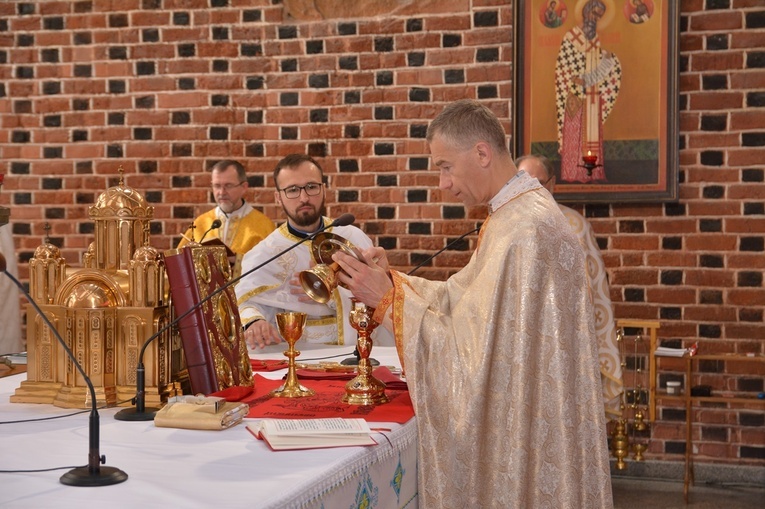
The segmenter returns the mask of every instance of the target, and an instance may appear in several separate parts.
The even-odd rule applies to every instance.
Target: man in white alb
[[[357,334],[348,321],[350,307],[350,292],[343,288],[335,288],[327,305],[314,302],[305,294],[298,280],[298,273],[316,264],[310,249],[312,241],[308,241],[240,280],[236,287],[240,316],[245,328],[245,339],[251,349],[282,341],[276,327],[275,314],[282,311],[295,311],[308,313],[308,318],[303,337],[308,344],[355,345]],[[339,235],[360,249],[372,247],[372,241],[356,226],[327,227],[333,220],[324,216],[325,204],[325,187],[322,168],[313,158],[302,154],[291,154],[282,159],[274,169],[275,201],[282,206],[288,220],[245,255],[242,264],[243,274],[318,230],[326,228],[328,233]],[[392,345],[392,337],[384,330],[372,333],[376,344]]]

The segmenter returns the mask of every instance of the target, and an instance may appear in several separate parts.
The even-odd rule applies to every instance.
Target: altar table
[[[106,466],[119,468],[129,475],[126,482],[106,487],[72,487],[61,484],[58,479],[71,468],[86,465],[88,458],[88,412],[55,420],[14,424],[0,424],[0,470],[27,470],[67,466],[67,469],[33,473],[0,473],[0,507],[19,508],[170,507],[281,508],[417,508],[417,445],[415,417],[402,425],[391,423],[370,423],[372,428],[391,429],[384,435],[376,434],[377,446],[274,452],[247,431],[245,425],[249,420],[225,431],[198,431],[155,427],[153,422],[130,422],[115,420],[113,416],[120,408],[100,409],[100,454],[106,456]],[[0,379],[0,421],[20,420],[66,414],[74,411],[49,405],[9,403],[9,397],[27,375],[20,374]],[[352,346],[303,350],[298,360],[341,354],[339,359],[350,356]],[[386,365],[399,366],[394,347],[375,347],[371,355]],[[278,359],[282,357],[285,344],[251,352],[251,357]],[[287,370],[259,373],[270,378],[281,378]]]

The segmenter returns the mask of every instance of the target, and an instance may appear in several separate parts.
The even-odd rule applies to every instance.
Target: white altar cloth
[[[119,408],[100,409],[100,454],[106,456],[106,466],[119,468],[129,475],[127,481],[113,486],[88,488],[62,485],[58,480],[68,469],[37,473],[0,473],[0,507],[24,508],[167,507],[327,508],[373,507],[413,509],[417,507],[416,428],[415,418],[403,425],[392,423],[371,423],[372,428],[389,428],[388,439],[376,433],[377,446],[274,452],[248,432],[243,424],[221,431],[198,431],[155,427],[152,422],[130,422],[114,420],[113,416]],[[88,458],[89,411],[78,415],[50,421],[0,425],[0,470],[19,470],[86,465]],[[9,397],[27,375],[23,374],[0,379],[0,421],[22,420],[71,413],[71,409],[62,409],[51,405],[9,403]],[[346,346],[304,350],[299,360],[341,353],[348,354],[353,350]],[[384,364],[399,366],[394,347],[374,347],[372,354]],[[256,358],[283,358],[284,345],[250,353]],[[287,370],[259,374],[280,379]]]

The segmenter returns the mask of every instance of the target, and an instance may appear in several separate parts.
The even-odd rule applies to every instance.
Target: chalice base
[[[389,400],[385,394],[385,383],[370,375],[360,374],[346,384],[346,394],[343,396],[342,401],[351,405],[368,406],[387,403]]]
[[[299,384],[288,386],[284,383],[281,387],[270,392],[269,395],[273,397],[296,398],[303,397],[307,397],[315,395],[315,391]]]

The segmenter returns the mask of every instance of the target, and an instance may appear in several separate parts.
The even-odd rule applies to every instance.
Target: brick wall
[[[124,169],[126,183],[142,192],[156,209],[151,244],[162,249],[173,247],[181,231],[210,203],[208,166],[225,156],[245,161],[251,173],[252,201],[280,222],[282,212],[273,205],[271,170],[277,159],[290,152],[307,152],[320,159],[330,179],[329,213],[336,216],[348,210],[378,244],[390,249],[393,265],[406,270],[482,220],[484,210],[467,209],[437,188],[438,176],[428,168],[425,127],[447,102],[464,97],[480,98],[511,128],[513,6],[502,0],[447,0],[415,2],[306,2],[298,0],[94,0],[90,1],[0,1],[0,173],[6,174],[0,204],[12,207],[12,226],[24,279],[27,274],[25,264],[45,235],[44,225],[49,222],[51,240],[75,266],[93,236],[87,209],[101,192],[118,181],[118,166]],[[765,11],[758,0],[686,0],[681,2],[680,67],[680,201],[669,204],[596,204],[578,207],[593,223],[608,268],[617,317],[661,320],[660,339],[678,344],[698,341],[703,349],[716,352],[765,352],[763,267],[765,255]],[[764,464],[762,405],[745,411],[725,412],[723,419],[699,411],[697,432],[705,460]],[[648,457],[681,460],[682,430],[677,426],[678,410],[670,408],[657,427]],[[443,254],[420,275],[441,279],[465,264],[476,241],[475,236]],[[732,390],[749,393],[763,391],[763,373],[735,371]],[[718,363],[704,367],[710,380],[732,368]],[[722,460],[706,457],[705,450],[721,454]]]

